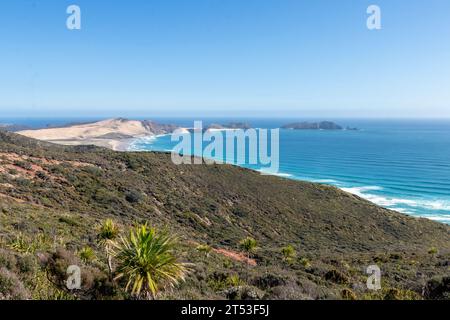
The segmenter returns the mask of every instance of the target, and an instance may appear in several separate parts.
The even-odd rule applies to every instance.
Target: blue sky
[[[48,115],[105,116],[190,116],[201,115],[248,116],[381,117],[450,117],[450,1],[446,0],[199,0],[15,0],[0,2],[0,116],[44,116]],[[82,12],[82,31],[69,31],[66,27],[66,8],[71,4],[80,5]],[[366,9],[371,4],[380,5],[382,12],[382,31],[371,31],[366,28]]]

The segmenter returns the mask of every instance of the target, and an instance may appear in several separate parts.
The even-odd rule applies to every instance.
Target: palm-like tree
[[[296,251],[294,247],[292,245],[288,245],[288,246],[282,248],[281,251],[284,261],[286,261],[288,263],[292,263],[292,262],[296,255]]]
[[[107,256],[107,261],[110,277],[112,274],[112,253],[111,251],[117,238],[119,234],[119,229],[112,219],[106,219],[103,223],[99,225],[98,231],[97,238],[98,243],[104,248]]]
[[[246,237],[246,238],[240,241],[239,245],[243,251],[247,254],[247,260],[248,258],[247,265],[247,280],[248,282],[249,274],[250,256],[256,251],[257,247],[257,242],[254,238],[248,237]]]
[[[174,286],[185,279],[188,269],[188,265],[184,263],[180,263],[174,254],[174,250],[177,245],[177,241],[166,232],[162,232],[158,233],[154,228],[150,228],[146,224],[135,227],[127,237],[122,237],[120,243],[116,244],[114,255],[118,262],[117,269],[117,279],[123,278],[127,279],[126,291],[131,291],[131,294],[137,297],[155,298],[159,290],[168,286]]]
[[[246,253],[249,260],[251,254],[252,254],[256,251],[257,245],[257,241],[254,239],[250,237],[244,238],[246,239],[241,240],[239,244],[241,248]]]

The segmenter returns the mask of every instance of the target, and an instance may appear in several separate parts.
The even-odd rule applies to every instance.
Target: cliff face
[[[431,283],[443,284],[448,273],[450,245],[449,227],[429,220],[414,218],[384,209],[357,197],[332,187],[260,175],[256,172],[228,165],[172,165],[169,153],[118,153],[104,149],[84,146],[72,147],[56,146],[7,133],[0,133],[0,231],[4,255],[22,255],[8,245],[20,234],[29,242],[39,234],[58,239],[61,245],[74,254],[85,246],[91,246],[101,258],[102,253],[95,243],[95,224],[106,218],[113,218],[124,230],[135,223],[146,221],[180,236],[183,244],[179,249],[184,259],[196,265],[187,282],[172,293],[172,298],[226,298],[233,285],[226,280],[237,275],[245,286],[268,298],[292,299],[305,298],[342,298],[345,290],[351,290],[357,298],[371,297],[378,298],[394,294],[401,298],[439,295]],[[376,294],[365,289],[366,267],[378,263],[382,269],[384,289]],[[238,241],[248,236],[256,238],[259,248],[252,257],[250,270],[246,264],[245,256],[239,253]],[[281,248],[291,245],[296,251],[295,258],[288,262],[282,258]],[[207,244],[215,250],[207,256],[195,249],[200,244]],[[100,258],[96,264],[88,265],[100,272],[105,266]],[[56,248],[51,245],[42,247],[42,251],[50,253]]]

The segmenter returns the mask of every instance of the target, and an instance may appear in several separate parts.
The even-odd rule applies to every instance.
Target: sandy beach
[[[69,126],[65,127],[18,131],[19,134],[35,139],[63,145],[93,145],[108,148],[117,151],[127,151],[130,144],[136,139],[155,136],[159,134],[170,133],[174,127],[161,125],[149,122],[136,120],[118,119],[110,119],[92,123]]]

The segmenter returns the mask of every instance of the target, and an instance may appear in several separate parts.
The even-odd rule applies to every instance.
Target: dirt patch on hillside
[[[51,159],[32,157],[21,155],[14,153],[0,153],[0,173],[6,173],[18,178],[33,179],[35,178],[38,172],[42,172],[51,179],[58,180],[62,180],[62,178],[55,176],[42,166],[55,165],[68,164],[74,167],[89,167],[93,166],[92,164],[75,161],[60,161]]]
[[[255,260],[247,257],[243,254],[238,252],[233,251],[224,249],[213,249],[214,252],[220,254],[229,258],[236,261],[243,262],[247,264],[252,266],[256,266],[257,264]]]

